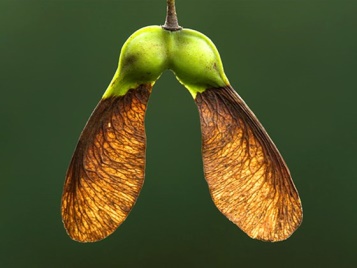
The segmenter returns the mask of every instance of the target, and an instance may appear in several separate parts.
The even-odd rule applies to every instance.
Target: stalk
[[[175,4],[175,0],[167,0],[167,13],[165,23],[162,27],[166,30],[173,31],[178,31],[182,29],[182,28],[183,27],[179,26],[176,12]]]

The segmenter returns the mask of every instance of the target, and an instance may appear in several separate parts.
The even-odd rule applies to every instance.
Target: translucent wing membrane
[[[208,89],[202,93],[198,93],[195,100],[199,110],[202,134],[202,151],[205,177],[207,181],[213,201],[217,207],[226,217],[237,225],[252,238],[268,241],[278,241],[286,239],[295,231],[302,221],[302,208],[298,193],[294,185],[287,167],[280,154],[263,127],[253,113],[235,91],[230,86],[226,87]]]
[[[67,173],[62,200],[62,217],[66,230],[72,239],[83,242],[90,242],[100,240],[108,236],[125,220],[135,203],[144,182],[145,158],[146,139],[144,125],[145,111],[152,87],[143,85],[136,89],[131,89],[123,96],[106,98],[100,101],[87,123],[80,137]]]

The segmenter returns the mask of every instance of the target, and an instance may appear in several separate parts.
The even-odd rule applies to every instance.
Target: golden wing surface
[[[237,225],[252,238],[267,241],[279,241],[287,239],[298,227],[302,220],[302,208],[300,199],[287,167],[279,152],[263,127],[253,113],[234,90],[229,86],[227,87],[208,89],[202,93],[198,93],[195,100],[200,114],[202,137],[202,151],[205,177],[208,184],[211,196],[218,209],[230,220]]]
[[[72,239],[82,242],[91,242],[100,240],[111,234],[125,220],[135,203],[144,182],[146,139],[144,121],[147,103],[151,92],[151,86],[140,85],[137,89],[131,89],[123,96],[102,99],[96,107],[82,132],[67,172],[62,199],[62,218],[67,232]]]

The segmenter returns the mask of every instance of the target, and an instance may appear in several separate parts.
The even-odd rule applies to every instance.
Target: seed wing
[[[136,201],[144,181],[146,140],[144,122],[146,107],[152,87],[142,85],[136,89],[131,89],[123,96],[106,98],[100,101],[87,123],[81,135],[67,172],[62,199],[62,218],[67,232],[72,239],[82,242],[91,242],[100,240],[111,234],[125,220]]]
[[[198,93],[195,100],[199,110],[202,134],[202,151],[205,177],[208,184],[212,199],[217,207],[226,217],[237,225],[252,238],[268,241],[278,241],[286,239],[297,229],[302,220],[302,209],[300,199],[285,162],[265,130],[253,113],[234,90],[229,85],[228,87],[208,89],[202,93]]]

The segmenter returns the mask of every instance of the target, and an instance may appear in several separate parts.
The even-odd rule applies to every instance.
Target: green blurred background
[[[155,86],[149,105],[146,120],[148,142],[146,182],[136,205],[128,218],[112,236],[98,243],[83,244],[72,241],[65,232],[60,217],[60,200],[65,173],[79,135],[86,121],[114,74],[121,46],[134,31],[146,25],[163,24],[166,10],[165,1],[38,1],[0,0],[0,88],[1,92],[0,171],[0,267],[294,267],[356,267],[357,212],[356,205],[357,175],[356,73],[357,69],[357,1],[269,1],[192,1],[176,0],[180,25],[202,31],[213,40],[221,54],[227,76],[232,84],[260,119],[277,145],[289,166],[303,202],[304,210],[304,223],[291,238],[284,242],[268,243],[252,240],[222,215],[213,205],[203,176],[200,149],[200,134],[198,113],[190,95],[169,72],[164,73]]]

